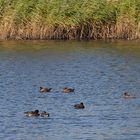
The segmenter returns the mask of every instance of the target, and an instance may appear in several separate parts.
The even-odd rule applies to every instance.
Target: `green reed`
[[[114,39],[118,38],[127,39],[140,39],[140,0],[0,0],[0,39],[110,39],[108,38]]]

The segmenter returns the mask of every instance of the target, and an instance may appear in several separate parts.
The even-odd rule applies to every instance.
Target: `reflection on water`
[[[140,73],[140,46],[138,46],[138,42],[125,42],[121,41],[113,42],[81,41],[83,42],[69,41],[33,41],[19,42],[9,41],[7,42],[0,42],[0,105],[0,139],[9,140],[17,139],[18,140],[75,140],[94,140],[139,140],[140,136]],[[44,110],[50,112],[50,119],[40,118],[29,118],[24,116],[23,112],[35,109]],[[123,99],[121,96],[124,91],[127,91],[137,96],[138,98],[130,100]],[[51,92],[47,94],[40,94],[38,90],[40,86],[44,86],[53,88]],[[66,86],[75,88],[75,93],[69,94],[63,94],[62,89]],[[74,110],[73,105],[82,101],[85,105],[85,110]]]

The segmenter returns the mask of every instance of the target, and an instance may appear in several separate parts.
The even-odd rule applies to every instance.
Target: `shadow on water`
[[[66,140],[94,140],[92,139],[101,140],[139,140],[140,136],[140,85],[140,47],[138,41],[58,41],[1,41],[0,44],[0,97],[0,108],[1,112],[0,117],[0,139],[9,140],[9,139],[26,140],[30,139],[31,140],[44,140],[49,139]],[[34,117],[32,118],[24,116],[23,112],[33,110],[36,109],[50,112],[50,118]],[[134,94],[139,98],[127,100],[121,97],[123,92],[126,91]],[[39,87],[41,86],[52,87],[52,92],[44,94],[39,93]],[[86,108],[82,110],[75,110],[73,105],[80,102],[84,102]],[[75,89],[75,93],[67,94],[62,93],[62,89],[67,86]]]

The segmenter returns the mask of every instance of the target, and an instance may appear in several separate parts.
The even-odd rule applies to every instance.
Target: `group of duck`
[[[38,90],[42,93],[49,92],[53,89],[52,88],[40,87],[40,90]],[[74,92],[74,90],[76,89],[72,88],[65,87],[64,89],[63,87],[63,92],[66,93]]]
[[[29,117],[35,116],[38,117],[36,116],[49,117],[50,116],[48,112],[44,111],[40,113],[39,110],[34,110],[36,111],[32,111],[24,112],[25,115]]]
[[[34,110],[36,111],[32,111],[24,112],[25,115],[30,117],[33,116],[37,116],[35,117],[39,116],[44,117],[48,117],[51,115],[49,113],[45,111],[41,112],[38,110]],[[124,92],[122,97],[126,99],[130,99],[135,98],[137,97],[133,95],[130,95],[128,92]],[[40,87],[39,91],[42,93],[50,92],[52,88]],[[76,109],[84,109],[85,107],[84,103],[82,102],[78,104],[75,104],[74,107]],[[74,92],[75,89],[66,87],[64,89],[63,87],[63,92],[66,93],[70,93]]]
[[[50,114],[49,113],[45,111],[41,112],[39,110],[36,110],[32,111],[24,112],[25,115],[29,117],[35,116],[38,117],[36,116],[46,117],[46,118],[50,116]],[[41,92],[39,93],[43,93],[50,92],[52,88],[40,87],[39,91]],[[82,102],[78,103],[80,104],[75,104],[74,107],[76,109],[84,109],[85,107],[84,103]],[[63,87],[63,92],[66,93],[70,93],[74,92],[75,89],[66,87],[64,89]]]

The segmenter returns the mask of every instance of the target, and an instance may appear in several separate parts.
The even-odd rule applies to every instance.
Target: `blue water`
[[[25,41],[20,42],[9,41],[5,42],[0,42],[0,124],[0,140],[140,140],[140,49],[139,42],[118,41],[114,42],[92,41],[89,42],[85,41],[80,42],[72,41]],[[50,113],[50,118],[34,117],[26,117],[24,114],[25,111],[29,111],[37,109],[41,111],[46,111]],[[42,86],[53,88],[50,93],[43,94],[39,93],[39,87]],[[125,99],[120,96],[126,91],[138,97],[135,99]],[[75,88],[75,93],[65,94],[61,90],[66,86]],[[82,102],[85,104],[85,109],[81,110],[77,110],[73,108],[73,105]]]

